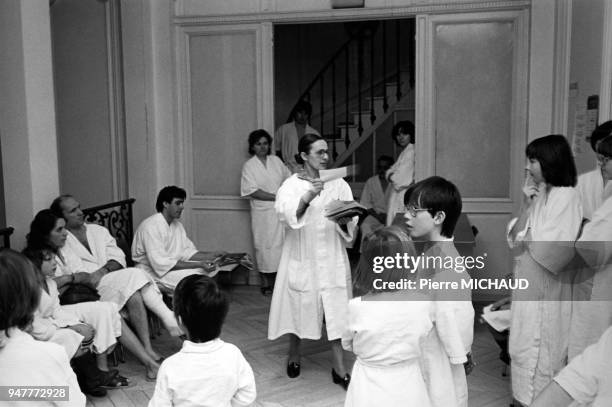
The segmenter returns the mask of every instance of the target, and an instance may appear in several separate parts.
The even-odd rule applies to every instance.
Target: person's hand
[[[507,309],[510,307],[511,303],[511,297],[509,296],[499,300],[492,304],[491,308],[490,309],[491,311],[495,311]]]
[[[539,188],[538,186],[530,175],[528,175],[525,179],[524,185],[522,189],[527,203],[531,203],[538,195],[540,193]]]
[[[310,181],[311,185],[309,190],[304,194],[303,198],[302,198],[304,202],[309,203],[318,195],[320,194],[324,187],[324,182],[319,179],[311,179]]]
[[[216,261],[212,260],[204,260],[200,262],[200,267],[204,269],[205,272],[209,273],[213,272],[216,268]]]
[[[92,341],[95,334],[95,329],[91,326],[87,324],[82,323],[74,325],[66,327],[78,333],[84,337],[83,342],[88,342]]]
[[[99,285],[100,281],[105,274],[104,270],[99,269],[92,273],[88,274],[86,278],[83,278],[83,283],[90,286],[90,287],[95,288]],[[88,273],[84,273],[82,274],[86,274]]]

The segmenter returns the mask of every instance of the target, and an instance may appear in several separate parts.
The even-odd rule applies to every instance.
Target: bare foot
[[[157,377],[157,373],[159,369],[159,364],[155,363],[149,364],[151,365],[146,366],[146,371],[145,380],[151,382],[155,382]]]
[[[166,326],[166,328],[168,331],[171,337],[179,337],[182,335],[184,335],[184,332],[180,329],[178,325],[173,325],[175,326]]]

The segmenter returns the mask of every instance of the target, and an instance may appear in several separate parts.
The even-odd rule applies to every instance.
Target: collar
[[[188,353],[198,353],[200,354],[211,353],[218,350],[226,343],[219,338],[217,338],[203,343],[195,343],[189,340],[185,340],[182,347],[181,352]]]

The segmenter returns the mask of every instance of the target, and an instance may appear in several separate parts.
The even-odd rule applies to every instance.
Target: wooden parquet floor
[[[302,373],[297,379],[290,379],[285,375],[286,357],[288,342],[284,337],[274,341],[267,340],[267,322],[270,298],[261,296],[258,286],[237,286],[232,290],[230,310],[221,336],[223,340],[234,344],[240,348],[254,370],[258,396],[254,406],[261,407],[320,407],[343,406],[345,391],[331,381],[331,354],[328,343],[324,340],[303,342]],[[470,407],[497,407],[508,406],[511,400],[509,378],[501,375],[503,364],[498,358],[499,350],[491,336],[482,325],[476,322],[473,355],[477,365],[473,373],[468,376]],[[155,383],[145,381],[144,370],[132,356],[127,354],[125,363],[120,363],[118,367],[121,373],[130,378],[133,387],[109,391],[107,398],[88,398],[87,407],[145,407],[154,390]],[[179,340],[168,336],[165,332],[159,337],[154,339],[154,345],[162,355],[168,356],[178,351],[181,345]],[[353,359],[351,354],[345,353],[347,365],[352,367]]]

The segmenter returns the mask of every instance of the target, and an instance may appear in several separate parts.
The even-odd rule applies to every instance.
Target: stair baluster
[[[345,54],[345,108],[346,112],[345,123],[345,146],[347,149],[350,144],[349,131],[349,76],[350,72],[349,67],[350,60],[349,59],[349,50],[347,46]]]
[[[325,75],[323,74],[320,79],[320,126],[319,131],[321,135],[324,135],[324,100],[325,102],[324,95],[324,79]]]
[[[387,74],[387,51],[386,30],[387,22],[383,20],[382,25],[382,45],[383,53],[382,51],[383,58],[382,63],[383,67],[382,69],[383,83],[382,88],[383,86],[383,110],[385,114],[389,107],[387,96],[386,76]]]
[[[362,134],[364,129],[363,127],[362,114],[362,91],[364,55],[364,40],[360,36],[358,43],[358,100],[358,134],[360,138]]]
[[[401,52],[400,43],[400,20],[397,20],[396,23],[396,100],[399,101],[402,95],[401,88],[400,63],[400,56]]]
[[[335,161],[338,155],[336,147],[337,132],[336,123],[336,92],[335,73],[335,69],[336,65],[335,62],[332,65],[332,113],[332,159]]]
[[[370,124],[374,124],[376,117],[374,107],[374,90],[375,89],[374,82],[374,63],[375,65],[374,57],[374,35],[371,35],[370,38]]]

